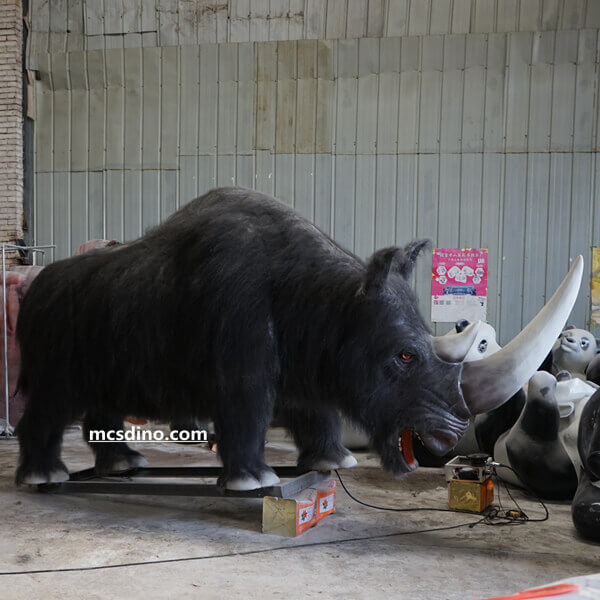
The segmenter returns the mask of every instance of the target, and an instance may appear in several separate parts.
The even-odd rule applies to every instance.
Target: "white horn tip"
[[[473,413],[486,412],[498,407],[515,393],[536,371],[542,363],[567,321],[577,299],[582,279],[584,262],[581,255],[574,259],[569,272],[547,303],[523,330],[500,351],[478,362],[464,364],[461,387],[465,392],[465,397]]]

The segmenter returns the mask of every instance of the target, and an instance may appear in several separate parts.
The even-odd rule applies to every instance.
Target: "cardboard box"
[[[336,502],[336,485],[334,480],[328,480],[317,486],[304,490],[292,499],[285,499],[267,496],[263,500],[263,533],[268,533],[290,537],[294,537],[307,530],[326,516],[335,512]]]

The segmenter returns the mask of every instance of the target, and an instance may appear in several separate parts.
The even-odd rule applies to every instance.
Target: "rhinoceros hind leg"
[[[30,401],[17,428],[20,447],[20,460],[16,475],[16,484],[32,484],[59,483],[69,480],[68,469],[60,458],[62,439],[65,423],[57,414],[38,414],[35,408],[36,404]]]
[[[99,475],[104,475],[125,472],[136,468],[148,466],[148,462],[142,454],[132,449],[124,442],[98,442],[90,441],[90,431],[119,431],[123,429],[123,421],[121,417],[94,414],[90,413],[85,416],[83,432],[85,439],[95,454],[95,472]]]
[[[25,465],[20,465],[17,471],[16,480],[18,484],[36,485],[50,483],[61,483],[69,480],[69,473],[63,462],[59,464],[45,468],[40,466],[36,467],[28,467]]]

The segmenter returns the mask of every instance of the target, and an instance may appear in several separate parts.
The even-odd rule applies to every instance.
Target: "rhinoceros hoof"
[[[310,464],[310,468],[314,470],[323,471],[350,468],[357,466],[357,459],[351,454],[347,454],[337,461],[325,458],[318,459]]]
[[[233,491],[248,491],[261,488],[271,487],[279,484],[280,480],[274,471],[270,470],[265,470],[257,477],[247,475],[230,479],[225,482],[225,489]]]
[[[137,453],[132,454],[122,455],[115,456],[112,460],[99,464],[96,464],[95,469],[96,473],[105,475],[108,474],[122,473],[134,469],[148,466],[148,462],[143,455]]]
[[[259,480],[252,476],[245,476],[227,480],[225,483],[225,489],[233,491],[248,491],[264,487]]]
[[[260,480],[261,487],[271,487],[280,484],[280,479],[273,470],[268,470],[261,473]]]
[[[69,480],[69,473],[63,469],[56,469],[46,472],[34,471],[18,475],[18,483],[30,485],[35,485],[53,483],[61,483]]]

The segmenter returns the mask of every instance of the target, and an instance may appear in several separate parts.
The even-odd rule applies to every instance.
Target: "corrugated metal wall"
[[[490,250],[489,319],[500,331],[502,341],[511,338],[536,312],[561,279],[573,257],[582,252],[589,266],[584,278],[589,281],[590,244],[600,245],[599,162],[597,158],[598,29],[560,31],[412,36],[402,37],[215,44],[98,50],[38,55],[41,80],[37,82],[35,242],[57,244],[56,258],[67,256],[87,237],[133,238],[189,200],[216,185],[242,185],[270,192],[294,206],[345,245],[364,257],[377,248],[425,235],[439,246],[483,246]],[[429,315],[429,260],[418,268],[416,283],[424,314]],[[589,286],[585,283],[573,316],[574,323],[584,326],[589,319]]]
[[[461,33],[482,33],[591,28],[600,27],[600,2],[596,0],[220,0],[30,0],[31,34],[29,40],[29,57],[40,53],[125,47],[167,46],[217,42],[234,42],[309,39],[327,39]]]

